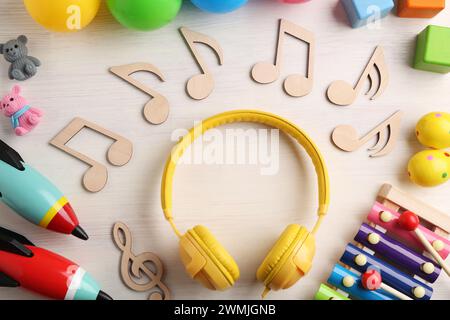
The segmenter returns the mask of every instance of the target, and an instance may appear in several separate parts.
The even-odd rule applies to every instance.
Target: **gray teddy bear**
[[[4,55],[5,60],[11,63],[9,70],[9,78],[12,80],[24,81],[32,77],[37,73],[37,69],[42,63],[36,58],[28,55],[28,50],[26,44],[28,40],[26,36],[22,35],[16,39],[8,41],[4,44],[0,44],[0,54]]]

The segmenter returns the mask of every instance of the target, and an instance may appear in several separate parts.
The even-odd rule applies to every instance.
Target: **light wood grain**
[[[160,258],[155,254],[151,252],[146,252],[136,255],[133,253],[132,236],[130,229],[123,222],[115,222],[113,229],[113,238],[116,245],[122,252],[120,267],[121,278],[126,286],[130,289],[139,292],[151,291],[148,300],[170,300],[170,292],[166,285],[161,281],[164,274],[164,266]],[[149,264],[153,265],[153,269],[148,267]]]
[[[297,73],[290,74],[284,81],[284,89],[287,94],[293,97],[302,97],[310,93],[313,89],[314,75],[315,47],[315,38],[313,33],[291,22],[280,18],[278,38],[276,48],[275,63],[265,62],[260,62],[254,65],[251,72],[253,80],[259,83],[264,84],[272,83],[279,78],[283,63],[285,46],[284,48],[285,39],[288,35],[293,37],[300,41],[304,41],[308,45],[307,66],[307,71],[305,76]]]
[[[164,219],[160,204],[160,182],[164,163],[174,143],[171,134],[178,128],[190,129],[195,122],[221,112],[234,109],[255,108],[278,114],[291,120],[310,134],[324,154],[331,176],[331,208],[322,228],[318,233],[317,253],[311,273],[290,290],[271,293],[269,299],[310,299],[329,274],[371,208],[381,183],[389,182],[446,213],[450,211],[449,184],[430,189],[422,189],[409,182],[406,172],[407,159],[422,148],[414,136],[414,125],[424,113],[450,108],[450,77],[411,69],[416,36],[427,24],[448,25],[450,13],[448,8],[433,19],[401,19],[391,15],[379,22],[381,29],[351,29],[337,0],[314,0],[300,5],[284,5],[274,0],[251,0],[246,7],[226,15],[209,15],[198,10],[185,0],[181,13],[173,23],[158,31],[147,33],[126,30],[114,21],[104,6],[99,15],[87,29],[75,34],[50,33],[40,27],[25,13],[21,0],[2,0],[0,4],[0,41],[22,34],[29,36],[29,53],[41,59],[43,64],[36,76],[23,84],[29,100],[43,108],[46,114],[41,125],[26,138],[12,136],[7,118],[0,119],[0,136],[21,153],[25,160],[48,177],[65,192],[90,237],[87,242],[39,229],[0,205],[1,224],[25,235],[35,243],[64,255],[78,262],[102,284],[103,290],[116,299],[147,299],[148,293],[135,293],[124,287],[119,274],[120,253],[112,241],[111,229],[114,221],[123,221],[133,230],[134,252],[155,252],[167,266],[165,282],[171,289],[173,299],[258,299],[262,289],[255,279],[256,269],[288,223],[301,223],[310,228],[315,219],[316,199],[316,179],[312,165],[302,150],[282,136],[279,152],[279,173],[273,176],[262,176],[257,165],[183,165],[177,169],[174,188],[174,211],[182,231],[201,223],[207,225],[218,239],[233,255],[240,267],[241,278],[234,289],[223,293],[208,291],[186,276],[178,256],[178,243]],[[135,153],[129,164],[120,168],[111,167],[108,185],[98,194],[89,194],[78,182],[86,168],[79,161],[48,145],[48,141],[75,116],[92,120],[124,135],[133,142]],[[292,99],[275,85],[262,86],[252,81],[248,73],[255,62],[267,60],[277,39],[276,26],[280,18],[285,18],[314,33],[316,38],[315,83],[311,94],[299,99]],[[363,132],[398,109],[406,112],[396,149],[386,157],[368,159],[365,148],[346,154],[334,147],[329,138],[333,128],[342,123],[351,123],[358,132]],[[336,79],[357,79],[376,45],[383,45],[391,76],[390,83],[384,94],[373,102],[360,94],[352,106],[341,108],[328,103],[325,95],[328,85]],[[185,94],[185,82],[196,70],[192,58],[178,31],[182,25],[215,38],[223,48],[227,63],[220,68],[209,48],[198,47],[215,78],[215,91],[207,100],[194,101]],[[140,114],[149,96],[123,83],[108,71],[111,66],[129,64],[137,61],[152,63],[165,72],[166,82],[134,75],[171,101],[171,113],[167,121],[159,126],[150,125]],[[111,140],[83,131],[69,145],[95,159],[103,159]],[[306,69],[307,48],[294,39],[286,38],[283,77]],[[0,299],[27,299],[40,297],[19,289],[0,289]],[[450,281],[441,276],[434,286],[434,298],[450,298]],[[7,77],[7,63],[0,56],[0,91],[7,93],[13,84]],[[255,128],[247,125],[231,125],[232,128]]]
[[[333,143],[339,148],[345,151],[350,152],[357,150],[362,146],[375,137],[376,137],[376,144],[367,150],[374,152],[369,156],[374,157],[384,156],[388,154],[395,148],[400,134],[401,124],[401,120],[404,112],[398,111],[388,118],[365,135],[360,137],[354,127],[350,125],[339,125],[333,130],[332,137]]]
[[[369,88],[365,95],[373,94],[369,99],[374,100],[383,94],[389,83],[389,72],[385,61],[383,48],[379,45],[374,52],[357,83],[354,87],[347,82],[342,80],[333,81],[327,91],[327,96],[330,101],[331,102],[339,106],[347,106],[352,104],[360,93],[366,81],[369,81]]]
[[[388,200],[388,203],[391,203],[398,208],[393,207],[396,212],[399,207],[402,207],[418,215],[421,219],[425,220],[435,226],[442,230],[446,231],[445,237],[447,237],[450,232],[450,218],[448,214],[435,209],[431,206],[418,199],[412,197],[406,194],[400,190],[388,184],[384,184],[381,188],[378,196],[384,200]],[[392,208],[392,204],[390,207]]]
[[[156,67],[148,63],[134,63],[125,65],[111,67],[109,71],[146,93],[150,95],[153,99],[146,103],[143,113],[146,120],[150,123],[158,125],[166,121],[169,115],[169,109],[170,109],[168,100],[163,96],[140,82],[135,80],[131,75],[134,73],[142,71],[146,71],[155,75],[162,81],[165,81],[162,72]]]
[[[429,253],[430,253],[435,260],[442,268],[444,270],[448,277],[450,277],[450,267],[446,264],[444,260],[434,248],[426,238],[422,231],[419,229],[415,229],[414,231],[416,235]]]
[[[214,77],[213,76],[203,57],[199,53],[196,47],[196,44],[202,44],[210,47],[216,56],[217,56],[219,65],[223,65],[224,59],[223,51],[219,43],[214,39],[204,34],[196,32],[185,27],[181,27],[179,30],[191,52],[193,57],[201,70],[201,74],[197,74],[189,79],[186,86],[186,91],[192,99],[198,100],[202,100],[208,97],[213,92],[215,85]]]
[[[114,141],[108,149],[107,156],[108,161],[113,165],[121,167],[129,162],[133,153],[133,146],[132,142],[125,138],[96,124],[77,117],[72,120],[69,124],[50,141],[51,145],[59,149],[90,166],[83,176],[83,185],[89,192],[100,192],[105,186],[108,179],[108,173],[106,166],[80,152],[73,148],[68,147],[67,143],[75,137],[79,132],[85,128],[90,129],[101,135],[105,136],[114,140]]]

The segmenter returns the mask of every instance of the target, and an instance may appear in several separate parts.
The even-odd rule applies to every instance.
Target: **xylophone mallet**
[[[364,288],[371,291],[381,289],[391,294],[401,300],[412,300],[411,298],[391,287],[387,285],[382,282],[382,277],[379,271],[375,269],[371,268],[366,271],[361,277],[361,283]]]
[[[401,214],[398,220],[399,225],[404,229],[411,232],[414,231],[416,235],[420,241],[426,249],[428,251],[444,270],[449,277],[450,275],[450,268],[443,259],[426,238],[425,236],[419,228],[420,222],[419,217],[411,211],[406,211]]]

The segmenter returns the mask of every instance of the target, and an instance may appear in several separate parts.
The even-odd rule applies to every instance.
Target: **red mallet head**
[[[376,270],[372,269],[367,271],[362,275],[361,280],[362,286],[366,289],[371,291],[379,289],[381,287],[382,279],[381,274]]]
[[[416,230],[420,223],[419,219],[417,215],[410,211],[406,211],[402,214],[401,214],[398,220],[399,225],[404,229],[408,231],[412,231]]]

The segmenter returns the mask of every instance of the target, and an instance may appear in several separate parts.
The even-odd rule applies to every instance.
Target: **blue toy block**
[[[386,17],[389,13],[394,7],[394,3],[393,0],[341,0],[342,5],[343,5],[346,12],[349,20],[351,24],[352,28],[357,28],[366,25],[370,22]]]

